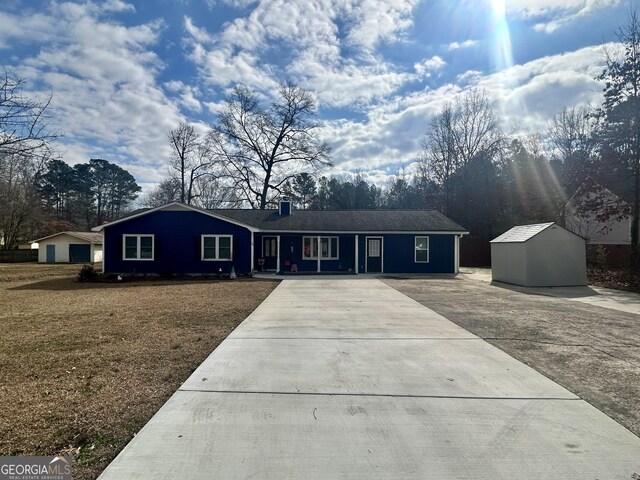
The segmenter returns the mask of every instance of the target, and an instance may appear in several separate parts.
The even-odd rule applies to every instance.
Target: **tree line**
[[[623,52],[608,52],[601,76],[605,95],[601,105],[564,108],[548,121],[547,130],[531,135],[505,131],[497,107],[483,90],[470,88],[440,110],[426,124],[423,147],[416,160],[381,186],[368,181],[363,173],[334,179],[325,173],[332,164],[330,148],[321,137],[314,96],[291,82],[282,83],[269,99],[240,85],[230,93],[211,126],[204,128],[184,122],[168,133],[171,157],[166,178],[139,201],[144,206],[158,206],[175,200],[209,209],[225,207],[276,208],[278,198],[289,195],[301,209],[436,208],[466,227],[477,241],[486,242],[515,224],[563,220],[563,205],[576,190],[605,185],[623,197],[631,207],[614,206],[597,212],[603,219],[632,215],[633,264],[639,262],[638,233],[640,206],[640,22],[636,11],[631,9],[627,23],[617,32]],[[129,209],[141,190],[127,171],[105,160],[96,159],[71,167],[53,155],[51,145],[57,135],[46,132],[47,100],[36,101],[20,96],[20,83],[7,73],[0,91],[0,206],[0,232],[4,248],[14,245],[30,231],[44,232],[46,223],[59,222],[85,228],[116,218]],[[594,210],[594,205],[585,204],[578,208]]]
[[[28,97],[22,93],[23,81],[11,72],[5,69],[0,80],[0,249],[12,249],[35,238],[66,230],[87,230],[102,223],[119,217],[128,209],[141,190],[131,174],[117,165],[102,159],[92,159],[87,163],[70,166],[59,158],[55,151],[55,141],[60,137],[59,133],[50,131],[47,127],[51,97],[41,100]]]
[[[264,103],[255,93],[238,86],[228,98],[214,125],[208,131],[200,133],[186,123],[169,133],[173,156],[171,175],[143,200],[148,207],[178,200],[207,208],[241,206],[256,208],[275,208],[277,199],[287,194],[303,209],[414,208],[436,208],[469,229],[472,238],[484,243],[516,224],[550,221],[563,222],[563,207],[574,192],[605,187],[612,189],[629,203],[600,208],[591,201],[578,206],[579,213],[594,213],[602,220],[632,216],[631,238],[634,264],[639,261],[638,231],[640,207],[640,23],[636,9],[631,9],[626,24],[616,31],[623,53],[607,52],[604,69],[598,78],[604,85],[604,100],[601,105],[564,108],[548,121],[547,130],[530,135],[504,131],[496,106],[482,89],[470,89],[445,106],[427,122],[422,152],[413,164],[393,177],[387,185],[380,186],[367,182],[363,174],[341,179],[322,176],[323,170],[331,165],[329,148],[318,137],[318,123],[314,121],[315,103],[311,94],[291,84],[282,84],[270,104]]]

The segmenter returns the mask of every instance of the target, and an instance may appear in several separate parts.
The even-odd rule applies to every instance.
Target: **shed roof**
[[[554,225],[554,221],[548,223],[535,224],[516,226],[514,227],[492,240],[490,243],[524,243],[551,226]]]
[[[72,236],[86,241],[90,243],[97,244],[102,244],[103,242],[102,233],[89,232],[67,231],[63,231],[33,241],[32,243],[39,242],[64,234]]]

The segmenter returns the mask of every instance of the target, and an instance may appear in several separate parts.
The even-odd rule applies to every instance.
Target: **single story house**
[[[587,285],[586,262],[586,244],[585,239],[553,222],[547,223],[516,226],[491,241],[492,279],[496,281],[525,286],[538,287]]]
[[[469,232],[439,212],[431,210],[362,210],[326,211],[292,210],[291,201],[281,200],[278,210],[221,209],[206,210],[176,202],[159,207],[137,211],[130,215],[94,228],[95,232],[103,232],[103,272],[111,274],[202,274],[229,273],[233,267],[237,274],[249,274],[255,271],[269,271],[285,273],[308,272],[375,273],[457,273],[459,265],[459,238]]]
[[[604,186],[593,182],[585,182],[568,201],[564,208],[565,224],[567,229],[585,238],[590,245],[630,245],[631,221],[631,206],[620,197]]]
[[[65,231],[35,240],[38,244],[38,261],[41,263],[94,263],[102,261],[102,233]]]

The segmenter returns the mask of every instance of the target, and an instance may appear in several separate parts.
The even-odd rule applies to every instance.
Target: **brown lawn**
[[[251,279],[225,280],[141,280],[118,284],[74,282],[74,278],[80,267],[71,265],[0,264],[0,425],[0,455],[48,455],[67,450],[74,452],[74,480],[94,479],[190,374],[216,347],[276,286],[278,282]]]

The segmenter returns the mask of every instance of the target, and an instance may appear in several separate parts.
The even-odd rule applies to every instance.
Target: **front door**
[[[366,242],[366,269],[367,273],[382,273],[382,261],[383,241],[382,237],[367,237]]]
[[[46,262],[49,263],[55,263],[55,245],[46,245]]]
[[[266,270],[275,271],[277,267],[277,237],[267,236],[269,237],[263,237],[263,242],[262,257],[264,260],[264,264],[263,269]]]

